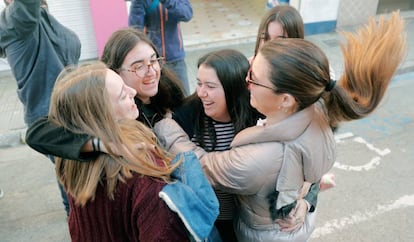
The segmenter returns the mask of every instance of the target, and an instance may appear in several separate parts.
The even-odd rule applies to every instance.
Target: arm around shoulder
[[[193,143],[185,132],[173,119],[169,118],[164,118],[155,124],[153,130],[158,138],[161,145],[168,151],[175,154],[182,152],[193,151],[196,155],[199,158],[206,153],[203,149],[197,146]]]
[[[89,155],[85,156],[81,151],[83,147],[91,138],[91,137],[85,134],[75,134],[67,130],[63,127],[57,125],[53,123],[46,117],[42,117],[33,123],[28,129],[26,133],[26,142],[30,147],[39,152],[44,154],[48,154],[68,159],[78,160],[83,161],[87,161],[92,159],[96,157],[96,155]]]

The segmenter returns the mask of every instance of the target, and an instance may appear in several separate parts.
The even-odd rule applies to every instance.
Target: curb
[[[190,44],[188,45],[184,44],[184,48],[186,52],[189,52],[201,50],[212,48],[216,48],[226,46],[232,46],[241,44],[254,43],[255,43],[256,40],[256,36],[247,36],[238,38],[230,39],[225,39],[213,41],[203,42],[198,43],[194,44]]]

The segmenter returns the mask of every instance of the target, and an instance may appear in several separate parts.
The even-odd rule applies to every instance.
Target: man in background
[[[131,0],[130,10],[128,23],[130,27],[135,27],[147,34],[148,36],[156,46],[161,55],[165,57],[167,67],[173,70],[181,81],[185,90],[187,95],[190,93],[190,90],[187,73],[187,69],[185,61],[185,54],[181,30],[180,26],[180,22],[187,22],[191,20],[193,15],[192,7],[189,0]]]
[[[0,18],[0,57],[7,59],[14,77],[17,83],[17,94],[24,107],[24,120],[27,126],[34,122],[38,118],[47,115],[49,107],[50,96],[56,79],[59,74],[66,66],[75,65],[78,63],[81,51],[81,44],[77,35],[72,31],[57,21],[48,11],[48,6],[46,0],[4,0],[6,7],[1,13]],[[69,211],[69,205],[67,202],[66,194],[60,185],[60,188],[63,200],[67,214]]]

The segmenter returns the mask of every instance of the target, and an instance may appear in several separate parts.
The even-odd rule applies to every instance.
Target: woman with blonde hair
[[[180,156],[175,159],[158,146],[155,135],[147,126],[135,120],[139,114],[134,98],[136,91],[124,84],[121,77],[101,62],[97,62],[64,72],[59,76],[51,96],[51,103],[48,120],[76,134],[87,134],[94,137],[99,137],[99,143],[93,143],[93,148],[98,152],[101,148],[102,143],[112,144],[106,147],[106,153],[100,153],[92,160],[87,162],[60,158],[56,158],[56,172],[69,197],[70,211],[68,223],[72,241],[188,241],[194,235],[193,231],[187,230],[189,222],[184,219],[185,211],[172,211],[169,207],[177,201],[171,192],[177,190],[182,183],[173,172],[178,166],[182,169],[188,155]],[[218,210],[218,201],[208,195],[214,193],[210,186],[205,186],[203,198],[207,195],[210,208]],[[211,230],[216,214],[207,230]],[[197,169],[190,170],[198,174]],[[176,204],[180,210],[182,204]],[[190,187],[184,185],[186,190]]]
[[[164,58],[160,56],[155,46],[148,38],[145,34],[133,28],[121,28],[113,33],[108,40],[105,46],[101,59],[109,68],[121,76],[126,85],[134,89],[136,93],[134,100],[140,111],[137,120],[143,123],[150,128],[158,121],[168,114],[174,109],[181,105],[184,97],[180,82],[173,72],[164,66]],[[66,130],[61,126],[52,124],[48,120],[46,116],[37,120],[30,126],[26,135],[26,140],[31,147],[41,153],[54,155],[79,160],[86,160],[94,158],[93,154],[84,153],[92,150],[92,143],[99,141],[86,134],[79,134],[75,136]],[[80,145],[70,149],[66,149],[67,144],[73,146],[73,142]],[[48,141],[42,138],[44,135],[49,137]],[[102,145],[103,151],[106,147]]]
[[[155,126],[154,131],[168,150],[176,152],[192,149],[197,151],[205,173],[213,186],[227,192],[236,194],[240,204],[235,229],[238,241],[308,241],[315,224],[315,212],[304,217],[296,217],[297,229],[292,232],[282,232],[277,222],[290,214],[297,202],[303,198],[302,190],[305,184],[318,182],[324,174],[332,168],[336,157],[336,145],[332,129],[342,122],[364,118],[376,109],[383,97],[394,74],[406,53],[406,39],[403,30],[403,21],[398,13],[394,13],[388,20],[381,18],[377,24],[373,18],[366,27],[360,29],[356,34],[346,33],[347,42],[343,47],[345,70],[338,83],[330,78],[328,59],[320,48],[308,41],[297,38],[272,40],[265,43],[260,49],[253,62],[246,78],[251,93],[250,104],[267,118],[258,125],[242,130],[233,139],[230,150],[218,152],[207,152],[193,145],[177,124],[172,119],[164,119]]]

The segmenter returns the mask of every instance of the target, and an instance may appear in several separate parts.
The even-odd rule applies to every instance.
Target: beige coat
[[[212,152],[208,153],[192,144],[182,129],[172,120],[163,120],[158,123],[154,130],[166,148],[173,152],[194,150],[199,157],[204,171],[212,185],[228,192],[238,194],[240,208],[239,217],[236,228],[236,233],[240,241],[278,241],[291,240],[304,241],[309,237],[313,229],[314,215],[308,216],[304,227],[295,233],[283,233],[279,231],[279,227],[271,218],[269,210],[270,205],[267,197],[276,189],[279,193],[277,204],[277,208],[296,201],[298,193],[305,180],[311,183],[319,181],[323,174],[329,171],[333,165],[335,158],[335,141],[331,130],[322,113],[315,104],[274,125],[258,126],[248,128],[238,133],[231,144],[232,149],[228,151]]]

